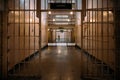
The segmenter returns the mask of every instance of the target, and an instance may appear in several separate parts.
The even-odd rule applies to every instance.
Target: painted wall
[[[48,42],[47,37],[48,39],[47,34],[47,13],[46,12],[42,12],[41,15],[41,48],[42,48],[47,45]]]
[[[76,18],[76,26],[75,24],[76,28],[75,26],[75,32],[78,32],[76,33],[75,34],[75,39],[76,45],[80,46],[81,48],[81,12],[77,12],[76,15],[77,15]]]
[[[75,31],[74,30],[75,36],[75,41],[76,45],[81,46],[81,12],[76,12],[76,18]],[[77,0],[77,7],[78,11],[80,9],[82,9],[82,0]]]

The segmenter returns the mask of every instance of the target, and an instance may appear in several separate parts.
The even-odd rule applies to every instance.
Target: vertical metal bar
[[[94,47],[95,51],[95,55],[97,59],[97,11],[95,11],[95,36],[94,34],[95,38],[94,39],[95,43]],[[99,75],[98,74],[98,69],[97,68],[95,74],[97,74],[95,76]],[[96,62],[97,64],[97,60],[95,58],[95,66],[97,67]]]
[[[81,27],[80,28],[81,28],[81,42],[80,42],[81,43],[81,48],[84,48],[84,46],[83,45],[85,44],[83,43],[85,41],[85,37],[84,36],[86,35],[84,33],[86,32],[84,31],[83,20],[84,17],[83,17],[83,12],[85,11],[83,10],[83,4],[82,4],[82,12],[81,12]],[[83,59],[84,59],[83,56],[81,56],[81,63],[83,63],[83,66],[81,66],[81,77],[83,77],[84,76],[84,70],[83,70],[86,63],[83,63],[84,60]],[[82,3],[83,3],[84,0],[82,0]],[[86,3],[85,3],[85,6],[86,6]],[[87,2],[87,1],[86,1]],[[76,36],[77,36],[77,35]],[[77,41],[77,40],[76,40]]]
[[[93,31],[94,27],[93,29],[94,24],[93,26],[94,22],[93,24],[93,10],[94,12],[93,7],[93,0],[92,1],[92,12],[91,10],[92,14],[92,18],[91,16],[92,20],[91,18],[92,22],[91,28],[92,26],[91,31],[91,38],[90,36],[91,44],[91,53],[93,57],[94,55],[94,51],[93,47],[94,41],[93,43],[94,39]],[[92,70],[91,69],[92,73],[91,73],[94,77],[94,73],[93,69],[94,71],[93,64],[91,64]]]
[[[22,45],[24,45],[23,49],[24,53],[23,52],[25,58],[26,53],[25,52],[25,43],[26,45],[25,40],[26,42],[25,37],[26,39],[25,34],[25,28],[26,30],[25,25],[26,27],[25,16],[25,0],[24,1],[23,5],[24,4],[23,10],[24,10],[23,12],[24,14],[23,18],[24,22],[23,21],[24,26],[23,24],[24,29],[23,33],[24,31],[23,38],[24,38],[23,42],[24,44]],[[26,68],[25,59],[23,63],[24,63],[24,68]]]
[[[13,46],[11,52],[13,49],[13,51],[12,55],[13,53],[14,55],[12,59],[13,59],[13,64],[15,64],[15,18],[16,18],[15,13],[15,0],[14,1],[14,9],[13,7],[14,11],[14,20],[12,24],[13,26],[13,34],[10,36],[8,36],[12,38],[13,36]],[[15,68],[14,71],[13,73],[15,73]],[[11,27],[12,27],[12,26],[11,25]]]
[[[31,28],[30,15],[30,0],[28,0],[29,2],[28,1],[29,5],[29,55],[30,55],[31,49],[30,51],[31,46],[30,48],[31,45],[30,40],[31,42],[30,38],[31,40],[30,32]],[[30,56],[29,56],[29,60],[30,60]]]
[[[35,16],[35,11],[36,13],[35,8],[35,0],[34,1],[34,13],[33,11],[34,15],[34,19],[33,17],[34,23],[33,22],[34,30],[34,53],[36,51],[35,48],[36,45],[35,42],[36,44],[35,40],[37,36],[35,36],[35,23],[36,25],[35,21],[36,23]]]
[[[103,57],[104,59],[103,55],[104,49],[103,48],[104,44],[103,46],[104,42],[104,39],[103,41],[104,34],[103,36],[104,32],[103,34],[103,23],[104,25],[103,18],[103,8],[104,10],[103,4],[103,0],[102,0],[102,4],[101,17],[101,55],[102,59],[101,57],[102,61],[102,72],[101,77],[104,77],[103,70],[103,65],[104,67],[103,61]]]
[[[119,80],[120,78],[119,73],[120,75],[120,69],[119,66],[120,68],[119,63],[120,58],[119,60],[119,54],[120,52],[117,52],[117,49],[119,49],[119,45],[117,48],[117,43],[118,45],[120,44],[116,41],[119,41],[119,39],[117,39],[117,35],[119,35],[117,33],[118,21],[117,19],[120,17],[117,11],[117,8],[119,11],[118,5],[120,7],[118,4],[118,1],[120,4],[120,1],[119,0],[115,0],[113,3],[113,19],[114,17],[113,21],[114,33],[113,37],[114,35],[114,40],[115,48],[113,50],[115,54],[115,61],[114,74],[114,79],[118,80],[117,79]],[[119,28],[118,29],[119,31]]]
[[[111,27],[108,27],[112,25],[109,25],[109,2],[108,1],[110,0],[107,0],[107,22],[106,20],[107,24],[106,28],[107,26],[107,31],[106,35],[107,39],[107,52],[106,50],[107,54],[106,52],[107,58],[106,60],[109,62],[109,57],[110,53],[109,50],[110,52],[109,45],[109,37],[110,39],[109,33],[109,29],[111,29]],[[109,69],[107,67],[107,73],[109,73]]]
[[[39,68],[40,72],[40,77],[41,75],[41,39],[42,41],[41,34],[41,0],[40,1],[40,6],[39,4],[40,9],[39,14],[39,62],[40,60],[39,64],[40,62],[39,66],[40,64],[40,70]]]
[[[2,76],[2,65],[1,67],[2,63],[2,55],[3,47],[2,49],[3,43],[2,39],[3,37],[3,22],[2,17],[3,19],[2,15],[3,17],[2,11],[0,11],[0,69],[1,73],[0,71],[0,76]]]
[[[5,8],[4,13],[5,13],[3,21],[3,23],[4,29],[3,27],[4,33],[3,34],[5,37],[3,39],[4,44],[3,42],[3,48],[6,49],[6,47],[8,51],[8,40],[6,39],[8,35],[9,34],[5,34],[8,33],[8,15],[7,17],[8,13],[8,7],[7,6],[8,2],[5,0],[4,4],[5,6],[4,5]],[[2,70],[3,68],[3,77],[6,79],[8,76],[8,70],[7,72],[8,66],[8,55],[7,57],[8,53],[6,50],[3,50],[4,55],[3,53],[2,64],[3,62],[2,66],[3,64]],[[7,32],[6,33],[6,31],[7,31]],[[5,42],[4,43],[4,41],[5,41]]]
[[[91,44],[90,40],[91,36],[91,30],[90,32],[91,28],[90,30],[91,26],[91,13],[90,15],[91,11],[90,9],[88,13],[89,19],[87,30],[88,30],[87,36],[87,40],[88,44],[87,49],[88,53],[90,53]],[[90,57],[91,58],[89,54],[88,56],[88,63],[87,61],[88,65],[87,63],[88,72],[88,76],[91,75],[90,70],[88,69],[93,69],[91,67],[90,61]],[[89,4],[89,3],[88,2],[88,4]],[[89,68],[89,67],[90,67],[90,68]]]
[[[114,34],[115,40],[115,78],[116,80],[120,80],[120,75],[119,77],[120,71],[120,64],[119,66],[120,62],[120,45],[119,47],[120,43],[119,41],[120,41],[119,31],[120,31],[119,25],[119,21],[120,15],[119,16],[120,12],[119,13],[120,9],[120,4],[119,6],[120,1],[119,0],[115,0],[114,3],[113,7],[114,5],[113,9],[114,15],[114,22],[113,23],[115,28],[113,29],[115,29],[114,32],[115,36]]]
[[[87,25],[86,28],[86,32],[85,36],[86,40],[86,49],[88,52],[88,45],[89,47],[88,38],[89,31],[88,33],[89,29],[89,11],[87,10],[87,22],[86,25]],[[88,65],[89,67],[88,61],[88,57],[87,55],[87,60],[86,64],[88,64],[86,66],[87,70],[86,71],[86,75],[88,75]],[[88,6],[88,1],[90,0],[87,0],[87,9],[90,8]]]
[[[98,25],[99,20],[98,17],[99,19],[98,12],[99,14],[98,6],[99,2],[98,4],[98,0],[97,1],[97,8],[96,19],[97,23],[96,23],[96,46],[97,46],[96,53],[97,59],[99,57],[98,54],[99,54],[98,49],[99,51],[99,45],[97,45],[98,44],[98,35],[99,37],[98,32],[99,27],[98,29],[98,27],[99,23]],[[97,77],[99,75],[98,72],[98,68],[97,71]],[[97,66],[97,63],[96,64]]]
[[[19,29],[18,40],[19,43],[18,44],[19,46],[18,51],[21,56],[20,49],[20,25],[23,24],[19,21],[21,20],[19,15],[19,20],[18,25],[19,23],[19,27],[18,31]],[[19,1],[19,9],[17,10],[20,10],[20,0]],[[19,72],[21,69],[20,65],[21,66],[19,63]],[[19,14],[20,16],[20,11]],[[16,1],[17,0],[15,0],[15,1]],[[20,57],[19,58],[20,60]]]

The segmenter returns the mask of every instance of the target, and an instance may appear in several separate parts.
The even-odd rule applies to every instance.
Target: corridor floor
[[[100,76],[96,74],[101,74],[103,69],[103,65],[102,67],[100,63],[97,64],[96,62],[89,58],[88,55],[83,54],[80,49],[79,49],[75,47],[59,46],[57,46],[53,47],[49,47],[46,49],[42,50],[42,51],[41,55],[38,54],[34,56],[31,60],[27,62],[18,69],[15,71],[14,75],[20,76],[21,75],[22,77],[13,78],[13,77],[9,80],[40,80],[81,80],[81,74],[83,74],[82,72],[84,69],[84,74],[87,73],[85,74],[91,73],[95,75],[93,76]],[[107,80],[109,79],[83,79],[86,80]],[[104,76],[109,77],[108,73],[105,72],[105,74],[108,74]],[[36,79],[35,77],[41,75],[41,77]],[[33,76],[29,78],[28,77],[26,78],[26,76]],[[109,80],[114,80],[111,78],[110,78]],[[23,79],[23,75],[25,78],[26,79]]]
[[[34,76],[41,75],[42,80],[80,80],[80,71],[81,73],[80,68],[81,70],[80,65],[80,57],[81,53],[79,49],[79,51],[74,47],[60,46],[56,46],[58,47],[49,47],[46,49],[42,51],[41,56],[39,54],[37,55],[31,60],[23,65],[23,67],[22,67],[15,72],[14,75],[21,76],[19,75],[24,76],[29,75]],[[41,57],[41,60],[38,59]],[[16,78],[14,79],[19,79],[17,78]],[[42,65],[41,67],[39,66]],[[39,62],[40,60],[40,64]],[[29,80],[31,80],[30,78]]]
[[[80,71],[81,73],[80,68],[80,52],[79,52],[73,47],[63,47],[57,46],[59,47],[49,47],[47,51],[47,52],[42,53],[42,72],[43,80],[80,80]]]

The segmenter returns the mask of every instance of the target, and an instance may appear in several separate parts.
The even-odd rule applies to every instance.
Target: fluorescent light
[[[51,11],[49,11],[48,14],[51,14]]]
[[[54,22],[56,19],[53,19]]]
[[[53,24],[60,25],[68,25],[68,23],[55,23]]]
[[[69,21],[70,21],[70,19],[66,20]]]
[[[113,12],[109,11],[109,15],[110,14]]]
[[[73,13],[71,10],[70,14],[72,15]]]
[[[55,21],[70,21],[70,19],[55,19]]]
[[[57,15],[54,17],[59,18],[68,18],[68,15]]]
[[[107,16],[107,11],[104,11],[103,14],[105,16]]]

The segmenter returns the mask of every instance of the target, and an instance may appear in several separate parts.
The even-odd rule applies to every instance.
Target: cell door
[[[115,31],[114,20],[114,14],[113,1],[109,0],[86,0],[85,2],[86,6],[85,6],[86,8],[84,12],[84,16],[85,15],[82,22],[82,29],[81,27],[82,34],[81,36],[83,53],[85,53],[81,55],[87,58],[82,59],[82,66],[83,71],[82,75],[83,79],[88,80],[115,80],[115,46],[115,39],[112,37],[115,36],[114,31]]]
[[[40,56],[41,42],[40,44],[41,39],[41,35],[40,30],[41,30],[40,25],[41,27],[40,23],[41,23],[38,16],[37,15],[36,9],[37,0],[8,0],[8,13],[5,15],[8,15],[7,20],[7,59],[8,65],[7,63],[8,76],[13,76],[30,77],[40,77]],[[36,57],[38,58],[35,58]]]

